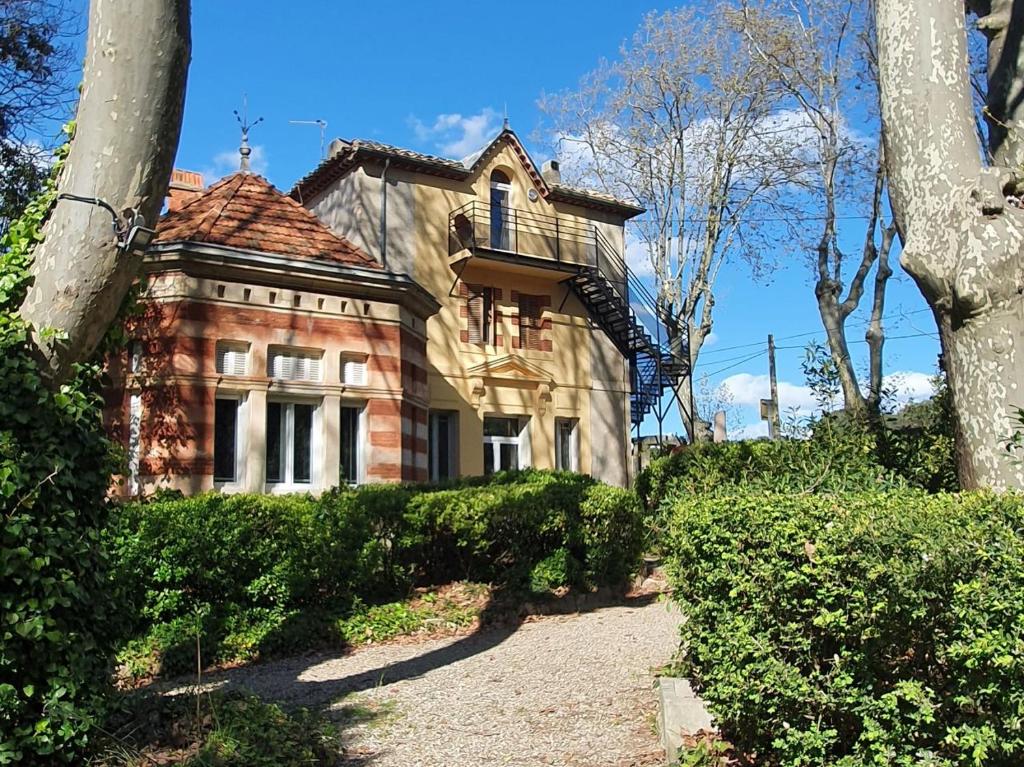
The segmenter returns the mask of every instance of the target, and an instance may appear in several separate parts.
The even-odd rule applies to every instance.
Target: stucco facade
[[[608,250],[602,270],[625,283],[621,265],[625,220],[640,211],[596,197],[577,205],[566,195],[554,195],[512,132],[506,131],[475,158],[462,164],[467,170],[435,168],[397,151],[355,153],[342,170],[330,173],[330,159],[291,193],[335,231],[387,266],[407,273],[439,302],[441,309],[426,322],[429,425],[428,435],[431,477],[474,475],[505,466],[505,452],[516,453],[510,460],[539,468],[573,468],[619,486],[630,482],[630,366],[628,358],[598,326],[592,313],[566,283],[568,265],[595,263],[595,243]],[[453,241],[453,212],[491,201],[496,179],[501,179],[502,220],[516,239],[496,248],[466,248]],[[486,289],[488,325],[485,339],[466,326],[474,317],[468,300]],[[520,315],[525,295],[540,309],[531,343],[521,342]],[[485,231],[493,213],[475,214]],[[345,148],[336,148],[335,164],[344,163]],[[519,428],[517,434],[494,433],[510,428]],[[448,444],[438,444],[441,431]],[[515,419],[513,427],[500,419]]]

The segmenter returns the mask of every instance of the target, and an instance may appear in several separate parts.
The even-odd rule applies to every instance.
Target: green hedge
[[[196,635],[201,635],[204,656],[211,660],[243,658],[297,643],[336,638],[336,622],[357,604],[374,604],[406,595],[410,587],[462,579],[525,588],[585,587],[620,584],[635,572],[646,541],[641,509],[633,494],[576,474],[529,471],[445,486],[373,486],[333,491],[320,497],[210,494],[125,505],[119,512],[110,536],[117,579],[135,618],[131,639],[121,657],[139,675],[162,665],[164,670],[182,670],[194,664]]]
[[[680,497],[672,506],[669,567],[676,598],[685,614],[679,672],[690,678],[709,706],[727,739],[762,765],[933,765],[1019,765],[1024,753],[1024,498],[983,494],[935,495],[906,490],[829,496],[762,494]]]

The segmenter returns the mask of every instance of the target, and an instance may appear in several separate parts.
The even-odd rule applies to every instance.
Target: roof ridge
[[[229,187],[231,182],[236,182],[233,188],[229,188],[226,194],[222,194],[220,200],[213,205],[204,216],[203,220],[196,229],[198,239],[204,239],[208,236],[230,202],[238,192],[244,182],[246,174],[238,172],[221,180],[228,182],[220,186]]]

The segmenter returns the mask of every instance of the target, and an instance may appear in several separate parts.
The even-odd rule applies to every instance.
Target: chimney
[[[560,166],[558,160],[549,160],[543,163],[541,171],[541,175],[544,181],[550,185],[561,184]]]
[[[202,193],[204,186],[202,174],[191,171],[174,169],[171,178],[168,190],[167,205],[168,212],[174,212]]]

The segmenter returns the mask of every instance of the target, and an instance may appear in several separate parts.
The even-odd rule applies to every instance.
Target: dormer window
[[[509,200],[511,192],[511,180],[507,174],[500,170],[495,169],[491,174],[490,185],[491,247],[495,249],[510,250],[511,214],[509,204]]]

